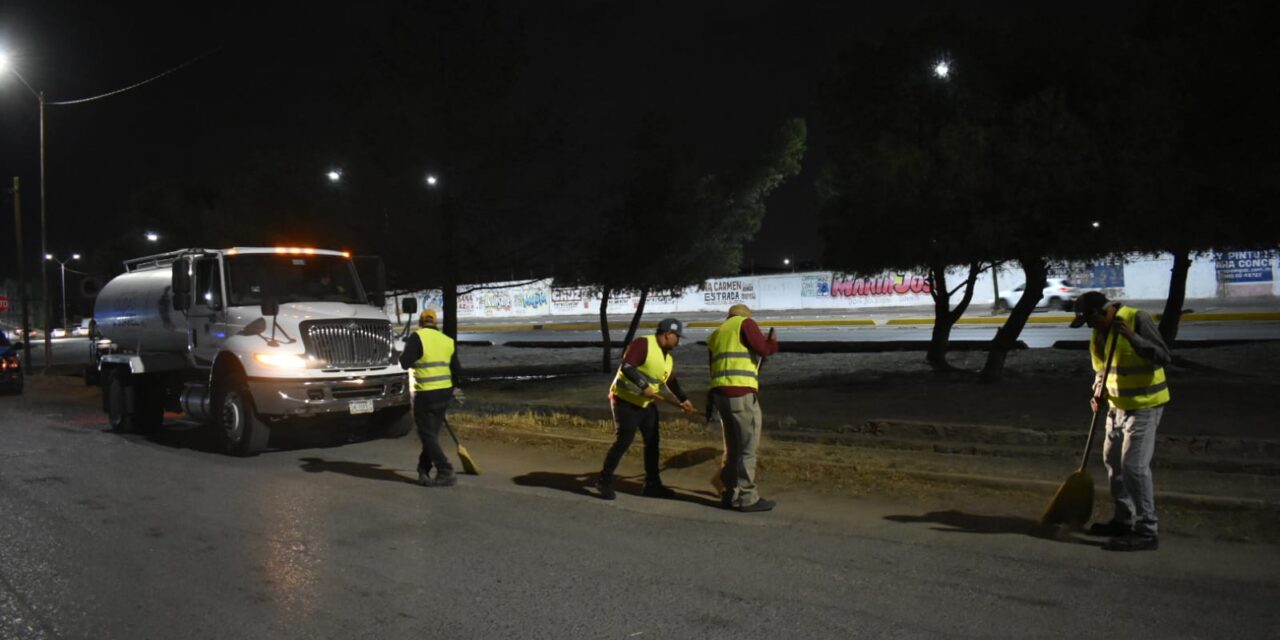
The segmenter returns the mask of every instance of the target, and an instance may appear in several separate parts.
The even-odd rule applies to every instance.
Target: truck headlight
[[[294,354],[276,353],[256,353],[254,357],[257,362],[264,365],[275,368],[288,369],[303,369],[308,367],[310,363],[308,359],[302,356]]]

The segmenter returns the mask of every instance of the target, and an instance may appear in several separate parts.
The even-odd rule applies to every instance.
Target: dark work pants
[[[422,450],[419,457],[418,467],[420,471],[430,471],[433,466],[437,469],[437,476],[453,474],[453,468],[439,443],[439,435],[444,423],[447,409],[452,396],[452,388],[415,393],[413,411],[418,434],[422,442]]]
[[[611,394],[610,399],[615,425],[615,441],[607,453],[601,474],[603,480],[612,481],[615,471],[634,439],[637,429],[641,433],[644,443],[645,485],[660,485],[659,469],[660,445],[658,410],[655,403],[643,408]]]

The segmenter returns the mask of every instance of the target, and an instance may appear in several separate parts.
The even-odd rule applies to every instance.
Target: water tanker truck
[[[110,345],[97,356],[96,373],[103,390],[103,408],[114,431],[147,432],[162,425],[165,410],[179,412],[214,429],[223,450],[233,455],[254,455],[266,447],[272,425],[290,419],[327,415],[358,416],[391,437],[405,434],[412,427],[408,378],[397,362],[393,330],[383,311],[382,286],[373,295],[365,290],[349,253],[305,248],[184,249],[125,261],[125,272],[106,283],[96,299],[94,317],[97,329]]]

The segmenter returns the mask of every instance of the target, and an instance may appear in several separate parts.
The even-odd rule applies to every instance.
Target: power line
[[[59,101],[47,101],[47,105],[61,106],[79,104],[114,96],[143,86],[180,70],[192,64],[221,50],[222,46],[220,45],[161,73],[131,85],[122,88],[98,95],[79,99]]]

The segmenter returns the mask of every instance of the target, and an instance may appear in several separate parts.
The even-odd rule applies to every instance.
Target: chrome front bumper
[[[408,406],[410,401],[408,376],[407,372],[397,374],[370,376],[351,376],[340,378],[285,380],[270,378],[250,378],[247,382],[259,414],[274,416],[302,416],[336,414],[350,414],[353,402],[372,401],[374,411],[399,406]]]

